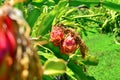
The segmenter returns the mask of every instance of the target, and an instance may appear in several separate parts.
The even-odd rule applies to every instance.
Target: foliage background
[[[120,46],[116,44],[120,44],[120,1],[118,0],[27,0],[26,2],[15,5],[15,7],[19,8],[23,13],[24,16],[26,20],[29,24],[31,28],[31,32],[30,36],[33,38],[35,37],[42,36],[39,41],[45,40],[49,40],[50,33],[51,29],[51,27],[57,23],[62,23],[66,25],[67,27],[74,28],[81,36],[85,41],[89,49],[89,54],[96,56],[99,60],[99,64],[96,66],[90,66],[86,64],[87,70],[86,75],[82,72],[80,67],[75,64],[69,63],[71,64],[66,66],[72,70],[65,72],[70,76],[66,79],[75,80],[73,79],[80,80],[88,80],[92,79],[101,80],[119,80],[120,78],[120,68],[119,70],[120,62],[119,60],[120,56]],[[61,58],[65,60],[66,62],[69,58],[70,57],[63,55],[61,55],[58,47],[54,47],[50,41],[49,43],[43,46],[42,45],[38,47],[38,54],[40,58],[43,65],[49,59],[56,58]],[[52,80],[56,78],[59,80],[64,80],[64,79],[60,76],[64,76],[65,75],[50,76],[47,75],[43,76],[43,80]],[[3,2],[3,0],[1,0],[1,6]],[[57,78],[60,77],[62,78],[59,79]],[[88,79],[87,75],[89,75]],[[94,76],[92,77],[89,76]]]

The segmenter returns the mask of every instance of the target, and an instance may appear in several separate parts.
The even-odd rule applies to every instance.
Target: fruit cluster
[[[52,27],[52,30],[50,35],[50,39],[54,45],[55,46],[59,46],[60,48],[61,53],[69,55],[70,54],[75,52],[75,50],[79,48],[83,58],[85,58],[86,52],[87,54],[88,49],[86,45],[79,35],[72,29],[71,28],[67,28],[62,24],[56,24],[56,25]]]
[[[55,46],[59,46],[60,48],[61,53],[66,54],[71,54],[72,53],[78,48],[79,44],[78,39],[77,41],[78,38],[75,32],[74,30],[73,32],[73,30],[69,28],[64,28],[66,27],[62,24],[58,24],[54,26],[53,26],[50,37],[52,42]]]

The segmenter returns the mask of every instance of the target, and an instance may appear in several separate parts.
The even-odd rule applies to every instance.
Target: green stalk
[[[102,16],[104,14],[97,14],[93,15],[84,15],[72,17],[75,18],[84,18],[91,17]]]

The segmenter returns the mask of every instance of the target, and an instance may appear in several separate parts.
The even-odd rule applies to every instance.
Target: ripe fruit
[[[7,31],[6,35],[8,46],[7,45],[8,49],[9,53],[10,51],[10,55],[12,58],[15,54],[14,55],[16,47],[16,42],[15,38],[11,32],[9,31]]]
[[[61,52],[61,53],[66,54],[73,53],[77,48],[77,44],[75,38],[75,37],[72,33],[68,33],[66,36],[66,37],[63,41],[60,48]]]
[[[1,28],[0,29],[0,64],[1,64],[5,56],[5,55],[7,48],[7,42],[6,44],[7,40],[5,34]]]
[[[63,28],[58,26],[54,26],[53,28],[50,36],[51,40],[55,46],[59,46],[61,43],[61,42],[64,38],[64,32]]]
[[[15,51],[16,46],[16,42],[13,32],[12,20],[7,16],[5,18],[1,19],[2,21],[3,19],[3,22],[1,21],[0,30],[0,66],[2,62],[3,61],[6,54],[8,53],[8,55],[9,55],[13,58]]]

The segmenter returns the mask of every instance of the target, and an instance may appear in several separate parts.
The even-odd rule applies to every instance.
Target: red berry
[[[51,40],[55,46],[59,46],[61,42],[64,38],[64,31],[62,27],[54,26],[53,28],[50,36]]]
[[[61,52],[61,53],[66,54],[73,53],[77,48],[77,43],[76,43],[74,35],[73,36],[70,32],[65,39],[63,41],[60,48]]]

